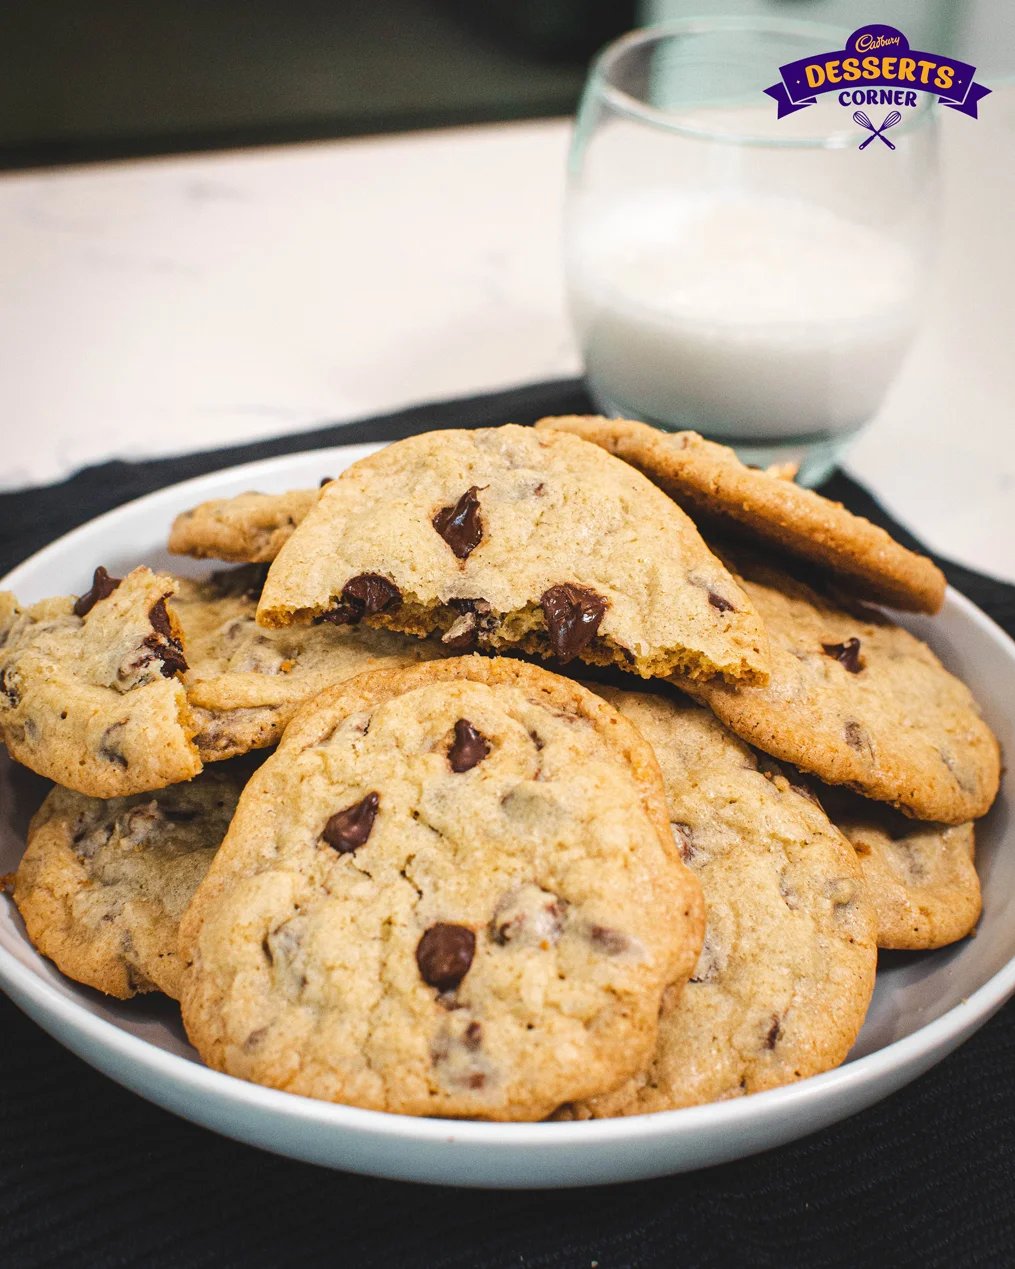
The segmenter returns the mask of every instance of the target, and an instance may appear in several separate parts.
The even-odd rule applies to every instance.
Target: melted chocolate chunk
[[[854,674],[859,673],[863,667],[860,658],[860,639],[852,637],[839,644],[822,644],[822,648],[825,654],[836,660],[849,672]]]
[[[366,842],[371,833],[379,805],[379,795],[375,792],[371,792],[358,802],[332,815],[327,822],[321,835],[323,841],[341,854],[352,853]]]
[[[339,603],[331,610],[323,614],[320,619],[337,625],[357,624],[365,617],[375,615],[398,606],[402,597],[399,588],[388,579],[378,574],[366,573],[352,578],[344,585]]]
[[[432,523],[434,528],[459,559],[465,560],[479,544],[483,536],[483,528],[478,497],[479,487],[473,486],[466,491],[455,504],[442,508],[433,518]]]
[[[476,938],[473,931],[461,925],[446,923],[437,923],[429,928],[420,939],[416,951],[416,959],[420,974],[425,982],[443,992],[453,989],[462,981],[471,966],[475,951]]]
[[[773,1014],[770,1027],[766,1035],[765,1044],[765,1048],[769,1050],[773,1050],[781,1034],[781,1027],[779,1018]]]
[[[551,587],[544,592],[540,600],[553,653],[562,664],[570,662],[595,638],[609,602],[592,590],[568,583]]]
[[[453,772],[462,773],[473,768],[489,754],[490,747],[487,741],[473,726],[467,719],[461,719],[456,722],[454,729],[454,740],[448,752],[448,760]]]
[[[708,600],[709,604],[721,612],[731,612],[736,610],[734,605],[716,592],[709,590],[708,595]]]
[[[110,595],[119,585],[122,579],[111,577],[103,566],[99,566],[94,570],[92,587],[77,599],[73,607],[74,616],[83,617],[93,608],[96,603]]]
[[[143,641],[143,646],[149,649],[161,662],[160,672],[164,677],[171,678],[177,671],[185,672],[188,667],[180,641],[173,633],[166,605],[166,600],[164,596],[158,600],[149,611],[149,620],[155,632]]]

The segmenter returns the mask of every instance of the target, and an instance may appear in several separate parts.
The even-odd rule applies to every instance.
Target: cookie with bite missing
[[[254,565],[218,573],[202,581],[181,580],[170,604],[183,629],[188,665],[183,679],[196,728],[195,742],[205,763],[276,744],[299,706],[329,686],[369,670],[410,665],[448,655],[439,643],[361,626],[320,626],[267,629],[255,623],[256,606],[264,575],[263,567]]]
[[[540,430],[564,430],[596,444],[637,468],[679,503],[697,521],[726,533],[736,530],[771,547],[829,570],[861,597],[902,609],[934,613],[942,606],[946,585],[944,575],[931,560],[900,545],[884,530],[840,505],[771,471],[753,469],[740,462],[732,448],[712,442],[691,431],[668,433],[636,421],[589,416],[545,417],[535,425]]]
[[[650,694],[599,689],[654,747],[664,780],[671,831],[687,864],[703,886],[707,924],[703,951],[686,987],[663,998],[656,1052],[645,1068],[613,1092],[562,1109],[560,1118],[595,1118],[647,1113],[716,1101],[777,1087],[834,1067],[845,1058],[862,1025],[873,990],[877,958],[874,914],[853,849],[807,792],[776,771],[760,768],[754,753],[705,710],[686,700]]]
[[[183,1019],[204,1061],[238,1077],[322,1099],[403,1114],[539,1120],[565,1100],[606,1092],[638,1070],[653,1050],[662,990],[685,981],[701,949],[701,891],[670,838],[659,769],[649,746],[611,706],[579,685],[522,662],[472,657],[365,675],[331,689],[303,709],[245,790],[225,842],[181,923]]]
[[[175,998],[179,989],[180,962],[177,953],[179,921],[224,836],[248,771],[246,765],[228,764],[202,774],[193,781],[148,794],[102,800],[57,787],[52,790],[30,824],[26,850],[14,878],[13,894],[32,943],[68,977],[121,999],[156,990]]]
[[[566,663],[576,659],[613,665],[645,677],[680,671],[695,679],[719,675],[732,682],[761,682],[768,676],[765,634],[747,598],[677,506],[634,469],[576,437],[510,425],[492,429],[440,431],[411,437],[359,461],[330,483],[270,567],[258,611],[258,621],[270,627],[315,622],[376,625],[424,636],[436,631],[453,651],[519,649]]]
[[[744,549],[721,552],[762,617],[770,639],[772,672],[769,684],[733,690],[720,683],[678,683],[705,703],[738,736],[778,759],[791,763],[832,785],[848,785],[871,799],[892,804],[911,817],[957,825],[985,814],[996,796],[1000,774],[999,747],[969,689],[946,669],[926,644],[873,609],[861,606],[847,608]]]
[[[229,498],[211,500],[179,514],[175,519],[170,532],[169,549],[171,553],[241,563],[266,563],[274,559],[281,547],[317,500],[319,489],[290,491],[278,494],[248,492]]]
[[[967,936],[975,927],[982,910],[981,888],[975,864],[975,830],[972,822],[954,825],[913,822],[886,807],[842,790],[815,784],[815,792],[829,816],[851,842],[857,853],[877,917],[879,947],[890,949],[920,950],[943,947]]]
[[[119,797],[188,780],[202,768],[194,738],[195,726],[180,676],[187,666],[179,623],[167,604],[176,590],[175,581],[141,566],[122,579],[111,578],[103,567],[95,571],[92,587],[80,597],[54,598],[23,608],[9,591],[0,595],[0,732],[12,758],[64,786],[95,797]]]

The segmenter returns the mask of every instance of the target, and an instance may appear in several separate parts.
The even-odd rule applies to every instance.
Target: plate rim
[[[213,1069],[196,1060],[168,1050],[91,1012],[0,945],[0,987],[59,1043],[93,1066],[92,1047],[130,1062],[190,1094],[330,1131],[339,1130],[370,1138],[387,1137],[416,1145],[457,1143],[483,1148],[537,1150],[540,1154],[566,1152],[578,1146],[640,1144],[659,1138],[687,1138],[706,1128],[713,1131],[770,1121],[807,1110],[809,1104],[878,1082],[871,1077],[903,1071],[903,1084],[963,1042],[1015,993],[1015,955],[959,1004],[912,1032],[846,1064],[793,1083],[740,1098],[616,1118],[567,1122],[497,1122],[420,1117],[343,1105],[259,1085]],[[12,589],[29,573],[83,537],[124,513],[216,488],[226,476],[230,481],[271,472],[273,479],[305,463],[357,453],[352,462],[383,447],[383,443],[367,442],[296,451],[218,469],[142,494],[87,520],[28,556],[0,579],[0,589]],[[1015,640],[967,597],[949,585],[942,613],[953,608],[991,639],[1000,642],[1015,665]],[[135,1090],[146,1099],[165,1104],[147,1088]],[[103,1073],[122,1085],[126,1081],[102,1066]],[[29,942],[30,954],[48,964]]]

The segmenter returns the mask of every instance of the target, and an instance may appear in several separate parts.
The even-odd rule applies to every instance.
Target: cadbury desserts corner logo
[[[899,108],[916,108],[918,93],[932,94],[940,103],[976,119],[978,102],[992,90],[974,82],[975,67],[954,58],[912,50],[906,37],[899,29],[875,23],[858,29],[849,38],[844,49],[815,55],[779,67],[781,81],[763,90],[777,102],[778,119],[816,103],[818,96],[835,92],[842,107],[894,106],[877,127],[861,109],[854,109],[853,120],[871,133],[858,146],[862,150],[878,139],[890,149],[896,148],[884,132],[903,120]]]

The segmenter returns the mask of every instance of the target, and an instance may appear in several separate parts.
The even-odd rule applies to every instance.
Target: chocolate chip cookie
[[[255,624],[255,613],[264,573],[258,565],[219,573],[202,582],[181,580],[171,605],[182,625],[188,662],[184,683],[197,730],[195,742],[205,763],[276,744],[283,730],[301,704],[329,686],[372,669],[398,667],[448,655],[439,643],[361,626],[266,629]]]
[[[701,888],[682,862],[670,835],[658,765],[647,743],[610,705],[574,683],[518,661],[469,657],[365,675],[326,691],[292,721],[277,749],[248,784],[222,848],[181,923],[183,1017],[188,1033],[206,1063],[240,1077],[322,1099],[399,1113],[539,1120],[563,1101],[607,1092],[643,1066],[653,1050],[662,990],[685,981],[701,949]]]
[[[100,567],[95,572],[91,588],[78,598],[54,598],[23,609],[11,593],[0,594],[0,732],[13,759],[68,788],[96,797],[119,797],[187,780],[202,768],[194,737],[195,728],[180,675],[187,669],[179,623],[167,606],[177,583],[142,567],[117,580]]]
[[[734,690],[718,683],[681,682],[681,686],[706,703],[737,735],[780,760],[792,763],[830,784],[848,784],[868,797],[892,804],[916,818],[958,825],[987,812],[997,792],[1000,772],[998,744],[967,687],[948,672],[927,645],[870,607],[845,608],[787,573],[738,548],[736,553],[722,552],[764,621],[770,639],[772,674],[768,685]]]
[[[647,694],[605,690],[605,695],[653,746],[664,777],[671,831],[685,861],[700,879],[705,898],[707,927],[702,953],[685,989],[664,996],[656,1054],[646,1068],[613,1092],[564,1109],[561,1118],[584,1118],[647,1113],[715,1101],[775,1087],[827,1070],[843,1061],[862,1024],[873,991],[876,962],[874,915],[853,849],[812,798],[776,770],[761,770],[754,754],[706,711],[689,702]]]
[[[575,659],[618,666],[645,677],[680,670],[695,679],[719,674],[732,681],[763,682],[768,674],[765,635],[744,593],[705,546],[685,513],[634,469],[574,436],[510,426],[472,431],[444,431],[411,437],[356,463],[329,485],[270,567],[257,618],[268,627],[324,620],[337,626],[366,622],[424,636],[436,630],[450,650],[518,648],[567,663]]]
[[[827,813],[854,846],[877,914],[878,944],[881,948],[915,950],[941,947],[965,937],[974,929],[982,909],[981,891],[974,860],[975,841],[974,824],[945,825],[915,822],[895,813],[891,809],[842,790],[818,785],[815,791]]]
[[[57,787],[47,797],[30,826],[26,851],[15,876],[14,896],[32,943],[68,977],[121,999],[156,990],[178,996],[180,967],[177,951],[180,918],[224,836],[249,768],[228,763],[187,783],[153,793],[102,800]]]
[[[932,561],[902,546],[881,528],[832,501],[769,471],[756,470],[741,463],[732,449],[706,440],[693,431],[666,433],[639,422],[590,416],[564,416],[541,419],[535,426],[541,430],[565,430],[597,444],[636,467],[675,499],[693,517],[728,532],[735,528],[782,551],[824,567],[842,578],[858,596],[906,610],[936,612],[943,602],[947,580]]]
[[[248,492],[230,498],[208,501],[177,516],[170,532],[169,550],[175,554],[243,563],[264,563],[273,560],[284,543],[317,500],[320,490],[295,490],[280,494]]]

